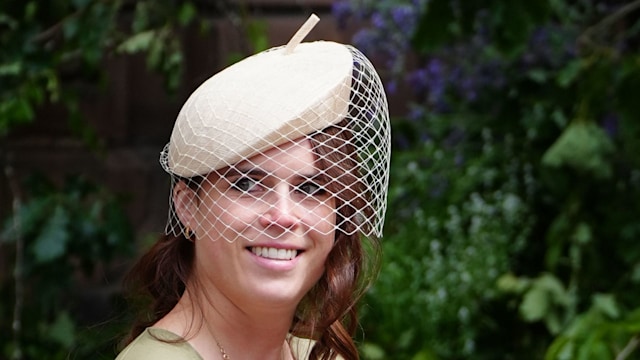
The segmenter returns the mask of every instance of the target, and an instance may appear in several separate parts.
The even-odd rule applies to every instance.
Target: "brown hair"
[[[325,129],[311,136],[312,148],[317,157],[318,166],[331,179],[326,186],[336,199],[338,229],[336,233],[335,243],[325,262],[325,272],[299,305],[290,332],[297,336],[315,339],[316,343],[310,355],[309,359],[332,359],[339,355],[348,360],[358,358],[358,351],[353,340],[357,325],[357,304],[378,271],[380,250],[377,239],[364,237],[355,231],[359,216],[371,216],[373,212],[366,200],[368,191],[358,170],[357,151],[351,140],[353,135],[346,125],[347,120]],[[195,245],[182,234],[178,236],[165,235],[134,265],[124,283],[130,292],[147,298],[151,301],[138,316],[124,344],[128,344],[150,326],[166,315],[179,301],[191,276]]]

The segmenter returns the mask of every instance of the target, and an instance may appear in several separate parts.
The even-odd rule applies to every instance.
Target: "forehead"
[[[268,173],[278,174],[297,173],[312,174],[317,171],[316,161],[316,157],[313,153],[311,143],[308,138],[301,138],[276,147],[271,148],[248,159],[240,162],[231,167],[237,170],[244,171],[258,169]]]

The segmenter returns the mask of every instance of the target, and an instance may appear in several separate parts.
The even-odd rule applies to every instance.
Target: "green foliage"
[[[49,120],[41,114],[43,105],[51,105],[66,111],[67,124],[71,134],[81,139],[90,149],[105,151],[104,142],[79,111],[84,89],[91,87],[100,89],[108,80],[104,65],[105,59],[116,54],[146,53],[149,68],[164,75],[168,89],[176,89],[181,74],[182,54],[178,39],[178,32],[195,20],[196,14],[195,6],[188,2],[137,1],[131,15],[127,2],[94,0],[23,1],[7,0],[0,5],[0,149],[0,165],[8,183],[12,184],[10,196],[15,204],[0,233],[0,287],[3,297],[0,307],[0,358],[26,359],[107,358],[113,358],[115,338],[122,330],[118,321],[109,321],[101,325],[89,324],[90,319],[82,312],[87,305],[79,300],[92,293],[86,286],[100,281],[90,280],[92,276],[98,276],[115,259],[131,256],[133,234],[122,206],[122,201],[102,187],[77,178],[67,181],[61,189],[41,179],[25,186],[19,185],[6,160],[19,158],[5,142],[13,130],[25,123]],[[102,301],[115,303],[119,294],[115,292],[110,295],[104,294]]]
[[[176,89],[181,76],[182,52],[177,34],[179,30],[194,21],[196,14],[195,6],[189,2],[172,2],[137,1],[130,28],[118,25],[127,16],[124,2],[95,0],[43,2],[8,0],[0,8],[0,66],[0,136],[6,136],[12,127],[35,120],[37,108],[46,103],[60,104],[69,111],[69,126],[88,143],[96,146],[99,138],[86,122],[78,120],[78,104],[81,93],[78,82],[99,83],[107,81],[102,64],[106,56],[119,52],[127,54],[146,52],[149,68],[163,74],[169,89]]]
[[[637,315],[640,310],[640,220],[640,103],[634,95],[640,87],[639,19],[640,1],[468,1],[431,0],[422,2],[397,0],[377,3],[350,1],[352,14],[370,21],[371,27],[353,39],[390,63],[388,84],[405,81],[414,92],[407,116],[393,120],[394,148],[388,218],[385,230],[384,262],[380,278],[369,295],[363,321],[365,340],[362,357],[374,359],[410,359],[421,354],[444,359],[546,358],[551,359],[618,359],[638,357]],[[418,20],[408,37],[398,30],[398,18],[410,19],[409,8]],[[411,69],[401,66],[407,57],[393,53],[406,51],[407,46],[417,55]]]
[[[567,315],[574,306],[576,298],[569,290],[565,288],[561,281],[552,274],[543,274],[534,279],[522,278],[518,278],[510,274],[505,274],[498,281],[498,289],[506,293],[514,293],[522,296],[522,300],[518,309],[520,315],[524,321],[531,322],[535,322],[542,321],[552,334],[556,334],[566,325],[567,319]]]
[[[174,91],[181,81],[183,56],[180,39],[177,33],[180,29],[189,25],[196,19],[197,9],[191,2],[181,2],[171,1],[167,2],[139,1],[135,3],[135,9],[130,31],[131,35],[123,39],[116,47],[117,52],[123,54],[133,54],[142,53],[146,54],[147,67],[163,75],[167,88]]]
[[[469,2],[463,5],[447,0],[430,0],[427,4],[427,10],[421,18],[413,40],[414,49],[425,52],[433,51],[462,39],[473,36],[476,31],[475,25],[477,14],[483,10],[490,14],[485,24],[490,30],[496,46],[510,55],[523,50],[526,42],[535,26],[546,21],[551,16],[551,4],[547,1],[538,1],[516,0],[512,1],[490,0]]]
[[[566,328],[554,341],[549,348],[545,356],[546,360],[585,359],[628,359],[640,342],[640,309],[629,312],[623,317],[613,296],[605,294],[595,294],[590,308],[577,316],[573,320]]]
[[[433,354],[426,358],[435,358],[434,351],[440,355],[473,354],[476,350],[476,340],[481,329],[477,324],[490,320],[482,316],[484,304],[494,301],[500,294],[494,285],[500,275],[510,270],[511,258],[520,251],[530,233],[534,218],[526,204],[521,178],[529,176],[527,168],[513,161],[511,151],[499,152],[490,131],[484,128],[480,149],[476,157],[462,162],[458,153],[446,150],[446,145],[432,141],[424,142],[411,151],[396,152],[393,159],[389,210],[386,230],[388,235],[383,245],[385,263],[382,274],[369,294],[365,316],[365,341],[373,332],[377,344],[384,350],[385,358],[410,358],[419,354]]]
[[[33,120],[38,107],[46,102],[61,103],[74,112],[77,93],[63,84],[68,78],[77,74],[91,78],[96,76],[105,48],[109,46],[107,39],[115,29],[115,18],[120,2],[87,1],[61,2],[11,1],[3,2],[0,12],[0,46],[3,50],[0,54],[0,136],[6,135],[13,126]]]
[[[131,227],[122,207],[122,200],[114,196],[107,191],[81,178],[71,178],[61,190],[40,177],[31,181],[32,199],[24,203],[5,223],[2,230],[0,247],[4,254],[13,253],[15,272],[14,281],[3,281],[0,286],[5,297],[0,309],[0,319],[13,319],[16,303],[22,310],[19,317],[23,329],[17,339],[13,338],[12,321],[0,321],[0,342],[3,346],[3,358],[19,358],[17,351],[22,350],[22,358],[66,359],[71,352],[83,358],[92,355],[102,346],[112,346],[114,333],[108,330],[108,326],[88,326],[77,313],[82,304],[76,303],[83,290],[83,279],[90,278],[116,258],[131,255],[133,248],[133,236]],[[17,286],[21,287],[20,293],[16,291]]]

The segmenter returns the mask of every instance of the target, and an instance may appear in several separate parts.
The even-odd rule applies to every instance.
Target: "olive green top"
[[[191,345],[180,336],[164,329],[149,327],[121,351],[115,360],[204,360]],[[293,354],[296,359],[307,359],[314,342],[311,340],[290,336],[290,344]]]

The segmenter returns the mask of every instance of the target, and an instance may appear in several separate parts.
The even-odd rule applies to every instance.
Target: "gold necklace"
[[[230,360],[229,356],[226,352],[223,346],[222,346],[212,330],[210,324],[206,322],[206,328],[209,333],[213,338],[220,351],[222,359],[225,360]]]
[[[224,348],[220,343],[215,336],[213,336],[219,349],[220,350],[222,359],[226,360],[230,360],[230,358],[229,356],[224,349]],[[284,348],[283,351],[281,353],[281,359],[284,359]]]
[[[214,335],[214,339],[216,342],[217,346],[218,346],[221,353],[221,355],[222,359],[226,360],[230,360],[230,358],[229,356],[224,349],[220,343]]]

